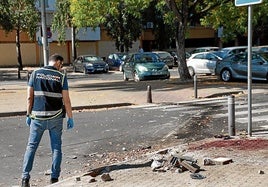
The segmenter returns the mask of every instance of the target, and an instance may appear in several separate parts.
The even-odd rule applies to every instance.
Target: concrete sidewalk
[[[260,148],[256,146],[260,143],[253,142],[259,138],[253,136],[250,138],[242,137],[250,142],[250,148],[242,150],[237,147],[231,145],[227,147],[212,147],[206,148],[198,146],[212,142],[224,140],[220,139],[209,139],[184,145],[177,145],[166,148],[180,155],[191,157],[198,160],[197,165],[200,166],[200,174],[206,178],[202,179],[192,179],[189,171],[178,173],[175,167],[163,172],[158,171],[156,172],[152,171],[151,164],[152,159],[160,155],[155,152],[145,151],[143,157],[136,159],[127,159],[123,162],[117,163],[114,165],[106,165],[99,169],[98,175],[93,177],[86,173],[79,174],[70,178],[62,179],[57,183],[49,186],[67,187],[106,186],[132,187],[157,186],[198,186],[209,187],[222,186],[233,187],[248,186],[261,187],[268,186],[268,148],[267,139],[268,135],[264,134],[261,138],[265,140]],[[152,92],[152,103],[159,103],[168,102],[175,103],[184,101],[195,100],[193,86],[193,82],[180,82],[177,77],[173,77],[169,80],[145,81],[136,83],[132,81],[125,82],[121,80],[109,80],[109,74],[100,76],[99,74],[86,76],[82,74],[68,72],[70,94],[72,105],[75,110],[92,109],[147,104],[148,93],[147,90],[150,85]],[[16,71],[12,70],[9,71],[0,69],[1,78],[0,87],[0,116],[25,115],[26,101],[27,73],[22,74],[22,79],[18,81],[16,78]],[[217,80],[213,77],[200,76],[198,80],[198,99],[201,99],[213,96],[233,94],[247,94],[247,83],[225,83]],[[203,158],[215,158],[220,157],[231,158],[234,162],[224,165],[213,165],[205,166],[203,162]],[[253,87],[253,93],[267,93],[267,90],[257,85]],[[103,173],[108,173],[113,180],[104,182],[101,178]],[[240,143],[241,137],[233,137]],[[112,74],[121,72],[109,72]],[[196,145],[196,149],[190,149]],[[96,182],[89,182],[96,179]]]
[[[197,159],[196,165],[200,167],[200,171],[196,172],[203,178],[193,178],[190,171],[179,172],[178,167],[166,167],[157,171],[153,171],[152,166],[152,161],[157,155],[159,158],[159,153],[153,153],[145,155],[143,158],[133,161],[127,161],[111,165],[107,165],[102,168],[98,168],[90,172],[85,173],[62,180],[57,183],[46,186],[49,187],[97,187],[103,186],[108,187],[144,187],[159,186],[172,187],[176,186],[197,187],[264,187],[268,186],[268,158],[267,160],[268,152],[268,139],[258,139],[254,138],[244,139],[247,143],[240,147],[229,146],[227,147],[223,146],[219,148],[213,147],[201,149],[202,145],[208,145],[220,141],[224,141],[224,145],[228,141],[234,141],[239,142],[244,141],[237,137],[233,140],[224,140],[207,139],[203,141],[195,142],[188,145],[180,145],[167,148],[171,152],[191,158]],[[232,162],[224,164],[214,165],[204,165],[204,160],[208,158],[222,158],[231,159]],[[257,144],[264,144],[256,149],[256,145],[247,149],[242,149],[244,148],[252,143]],[[104,176],[107,177],[107,173],[111,179],[106,181]],[[193,150],[190,148],[197,145],[197,148]],[[98,175],[95,175],[94,171],[99,171]],[[165,151],[161,150],[158,152]],[[265,143],[260,143],[262,141]]]

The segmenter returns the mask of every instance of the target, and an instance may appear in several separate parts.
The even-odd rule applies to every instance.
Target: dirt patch
[[[266,139],[262,139],[258,138],[260,139],[235,139],[221,140],[209,141],[211,142],[206,142],[200,145],[191,145],[189,148],[189,150],[202,150],[212,148],[229,148],[241,150],[253,150],[264,149],[268,149],[268,140]]]

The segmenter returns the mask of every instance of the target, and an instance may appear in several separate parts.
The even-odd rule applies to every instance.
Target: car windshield
[[[159,52],[161,53],[157,53],[160,57],[161,58],[165,58],[170,57],[172,56],[168,53]]]
[[[246,53],[241,53],[236,55],[230,56],[228,59],[227,57],[227,61],[229,59],[234,62],[248,61],[247,60],[247,53],[245,52]],[[267,56],[263,55],[264,54],[252,53],[252,57],[253,61],[255,59],[261,59],[265,62],[267,62],[268,60]]]
[[[96,56],[86,56],[85,59],[86,62],[96,61],[101,60],[101,58]]]
[[[134,58],[135,58],[135,62],[140,63],[152,63],[159,62],[159,57],[157,55],[153,54],[149,53],[151,54],[140,53],[138,54],[136,54]]]
[[[126,54],[118,54],[118,58],[121,60],[124,60],[126,58]]]

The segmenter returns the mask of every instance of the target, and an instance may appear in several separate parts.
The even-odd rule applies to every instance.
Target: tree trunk
[[[18,79],[21,79],[20,73],[20,69],[21,70],[23,69],[22,62],[21,54],[20,41],[20,31],[18,28],[16,31],[16,49],[17,53],[18,69]]]
[[[171,5],[172,9],[175,13],[177,19],[178,20],[173,23],[175,23],[176,31],[176,47],[178,55],[178,72],[180,79],[184,81],[187,80],[191,79],[191,77],[188,70],[186,62],[185,43],[185,38],[187,25],[188,11],[188,0],[184,0],[180,3],[182,3],[181,8],[182,6],[182,11],[180,14],[177,10],[175,0],[171,1]]]
[[[76,42],[76,29],[74,26],[70,29],[72,29],[72,63],[77,57]]]
[[[188,70],[186,62],[185,44],[185,35],[186,29],[184,25],[180,23],[178,25],[178,29],[176,37],[176,47],[178,55],[178,73],[181,80],[186,80],[191,79],[191,77]]]

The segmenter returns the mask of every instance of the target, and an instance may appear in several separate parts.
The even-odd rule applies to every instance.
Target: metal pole
[[[228,124],[229,136],[235,136],[235,105],[234,96],[232,95],[231,94],[228,98]]]
[[[197,89],[197,76],[195,73],[194,78],[194,95],[195,99],[198,98]]]
[[[149,84],[147,87],[147,103],[152,103],[152,98],[151,87]]]
[[[71,63],[77,58],[76,45],[75,47],[76,34],[76,30],[74,26],[73,26],[71,30],[72,32],[72,62]]]
[[[248,7],[248,135],[251,136],[252,136],[252,74],[251,70],[252,50],[252,16],[253,12],[252,7],[250,4]]]
[[[47,34],[46,19],[45,4],[45,0],[42,0],[41,3],[41,15],[42,29],[43,37],[42,35],[43,50],[44,62],[44,66],[47,66],[48,62],[48,45]]]

